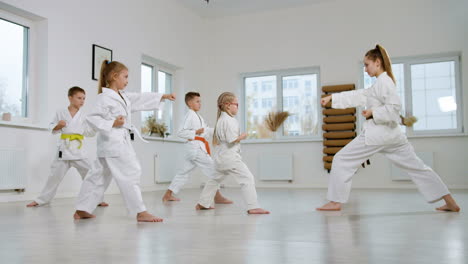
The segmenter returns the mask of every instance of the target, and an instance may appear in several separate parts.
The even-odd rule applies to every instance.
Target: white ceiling
[[[263,11],[267,10],[278,9],[314,4],[333,0],[210,0],[208,4],[205,0],[176,0],[181,4],[192,10],[200,16],[206,18],[213,18],[238,15]]]

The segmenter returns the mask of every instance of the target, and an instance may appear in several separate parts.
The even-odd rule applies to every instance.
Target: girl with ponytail
[[[214,198],[218,189],[219,184],[223,181],[226,176],[232,176],[241,186],[242,195],[247,205],[247,212],[250,214],[269,214],[269,212],[261,208],[258,203],[254,177],[248,168],[242,160],[240,153],[240,141],[248,137],[246,133],[240,133],[238,121],[234,118],[238,111],[238,100],[234,94],[229,92],[224,92],[218,97],[217,104],[218,111],[216,123],[213,136],[213,143],[214,149],[213,154],[213,158],[217,172],[217,176],[207,182],[203,190],[199,201],[195,208],[199,210],[214,209]]]
[[[428,202],[432,203],[443,199],[447,203],[436,210],[458,212],[460,209],[439,176],[429,167],[424,164],[416,155],[414,149],[400,129],[399,124],[406,122],[400,117],[401,103],[396,91],[395,80],[392,70],[390,58],[386,50],[379,44],[373,49],[369,50],[364,57],[365,70],[372,77],[377,77],[376,81],[370,88],[332,94],[321,99],[321,104],[325,105],[331,101],[333,108],[366,107],[361,113],[366,119],[362,133],[354,139],[334,156],[329,181],[327,199],[330,201],[316,210],[323,211],[340,211],[342,203],[348,202],[351,186],[351,180],[360,165],[376,153],[382,153],[395,165],[407,172],[422,194]]]
[[[132,146],[135,134],[141,138],[139,131],[131,124],[131,112],[161,109],[164,100],[175,100],[175,94],[143,93],[134,93],[125,91],[128,81],[128,68],[120,62],[105,60],[102,64],[98,84],[98,92],[97,101],[91,113],[87,118],[87,123],[98,133],[97,142],[97,161],[84,180],[77,201],[74,219],[95,218],[92,214],[97,204],[101,201],[105,191],[111,180],[115,180],[120,190],[129,214],[136,217],[138,222],[161,222],[162,219],[154,216],[147,211],[142,199],[140,187],[141,167]]]

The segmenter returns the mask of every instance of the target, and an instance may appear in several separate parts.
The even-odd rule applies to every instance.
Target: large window
[[[141,65],[141,92],[156,92],[164,94],[173,93],[173,77],[175,69],[159,63],[154,59],[149,59],[147,57]],[[155,116],[158,123],[162,123],[168,128],[167,133],[172,134],[173,127],[172,120],[172,108],[173,102],[166,100],[165,101],[163,108],[155,111],[143,111],[141,115],[142,115],[142,121],[144,122],[151,116]]]
[[[462,132],[461,103],[461,88],[460,81],[459,60],[459,56],[445,56],[443,57],[419,58],[405,58],[394,60],[393,69],[397,84],[397,91],[400,96],[402,104],[402,115],[413,115],[417,117],[419,121],[413,127],[406,130],[409,135],[460,133]],[[364,71],[364,88],[370,87],[376,78],[370,78]]]
[[[319,137],[319,127],[320,123],[318,114],[320,109],[318,100],[319,86],[319,68],[308,68],[310,69],[290,70],[265,73],[243,74],[243,95],[244,125],[250,139],[287,138],[312,138]],[[288,111],[290,115],[279,129],[274,133],[267,129],[264,122],[269,113],[277,111]]]
[[[29,28],[11,21],[0,18],[0,34],[2,37],[0,44],[0,113],[10,113],[14,117],[28,117],[28,88],[27,84],[28,70],[28,40]]]

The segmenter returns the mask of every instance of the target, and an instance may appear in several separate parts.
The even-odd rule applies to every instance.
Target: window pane
[[[12,116],[27,117],[27,89],[26,85],[27,67],[27,46],[28,28],[0,19],[0,34],[2,37],[0,44],[0,113],[10,112]]]
[[[153,67],[142,63],[141,68],[141,92],[153,92]],[[154,115],[154,111],[142,111],[141,113],[143,123],[150,116]]]
[[[172,81],[172,75],[168,73],[162,71],[158,71],[158,92],[161,93],[171,93]]]
[[[172,133],[172,107],[173,103],[169,100],[165,100],[165,102],[162,111],[157,111],[158,118],[157,119],[161,121],[167,126],[169,134],[170,133]],[[161,71],[158,71],[158,93],[167,94],[172,93],[172,74]]]
[[[246,119],[246,127],[249,138],[271,138],[272,133],[265,128],[264,121],[269,112],[277,111],[277,90],[276,83],[277,81],[276,76],[264,76],[260,77],[253,77],[245,78],[244,83],[245,87]]]
[[[414,126],[414,131],[453,129],[457,129],[457,117],[456,113],[457,109],[456,99],[455,74],[455,61],[442,62],[411,65],[412,100],[413,108],[413,114],[418,118],[418,122]]]
[[[283,88],[283,111],[288,111],[291,115],[286,120],[283,125],[283,136],[306,136],[317,135],[318,131],[318,109],[320,109],[317,104],[317,74],[309,74],[307,75],[300,75],[283,77],[282,83],[288,85],[287,89]]]
[[[144,92],[152,92],[153,90],[153,81],[152,79],[153,67],[148,65],[142,64],[141,67],[141,91]]]

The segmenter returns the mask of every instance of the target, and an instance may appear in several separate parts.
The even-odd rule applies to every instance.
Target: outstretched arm
[[[337,93],[332,94],[331,98],[332,104],[332,108],[339,109],[343,109],[353,107],[362,107],[366,105],[367,99],[368,89],[358,89],[360,90],[349,91]]]
[[[163,101],[166,100],[175,101],[175,94],[171,94],[149,93],[124,93],[130,99],[131,103],[131,112],[142,111],[146,111],[151,110],[162,109]]]

